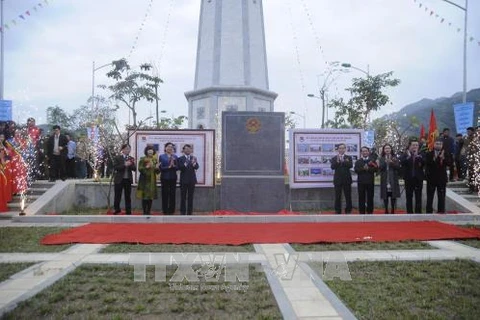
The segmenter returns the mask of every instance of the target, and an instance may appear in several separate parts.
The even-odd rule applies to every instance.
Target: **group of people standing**
[[[142,201],[143,215],[150,215],[152,207],[153,201],[158,198],[157,182],[157,176],[160,175],[162,203],[162,210],[165,215],[171,215],[175,213],[176,197],[177,171],[180,171],[180,189],[181,193],[180,212],[183,215],[191,215],[193,212],[193,202],[195,187],[197,182],[196,171],[199,167],[197,157],[192,154],[192,146],[189,144],[185,144],[182,149],[183,155],[179,157],[176,156],[173,143],[167,142],[164,146],[164,153],[158,156],[153,145],[147,145],[144,150],[144,156],[139,159],[138,164],[139,177],[137,186],[136,197]],[[135,159],[129,155],[132,148],[127,143],[121,146],[121,154],[114,158],[114,168],[115,172],[114,181],[114,214],[121,213],[120,204],[123,192],[125,200],[125,211],[128,216],[132,213],[131,194],[133,179],[133,174],[137,169],[137,165]]]
[[[404,180],[407,213],[422,213],[422,194],[425,179],[427,199],[425,213],[433,213],[433,202],[435,194],[437,195],[437,213],[445,213],[446,186],[449,180],[453,181],[455,167],[459,178],[468,177],[468,183],[471,190],[478,191],[475,186],[475,180],[478,173],[474,167],[473,156],[480,151],[474,147],[473,139],[480,139],[480,129],[474,134],[474,128],[468,128],[466,138],[462,138],[462,145],[458,147],[458,138],[456,143],[449,136],[449,130],[445,128],[441,137],[434,142],[432,150],[424,149],[417,139],[411,139],[405,151],[397,156],[391,144],[386,144],[382,147],[380,155],[372,154],[369,148],[365,146],[361,148],[361,156],[354,164],[352,156],[346,155],[346,144],[341,144],[337,146],[338,155],[331,159],[331,167],[334,171],[335,203],[335,214],[342,214],[342,193],[345,198],[345,213],[349,215],[352,211],[351,187],[352,183],[351,169],[357,174],[358,196],[358,210],[360,214],[373,214],[374,204],[375,175],[380,175],[380,196],[384,204],[385,214],[394,214],[397,207],[397,200],[401,195],[399,179]],[[465,160],[457,157],[457,148],[459,155],[465,155]]]

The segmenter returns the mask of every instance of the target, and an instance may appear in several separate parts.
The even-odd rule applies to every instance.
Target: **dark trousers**
[[[74,178],[76,177],[75,170],[75,158],[69,159],[67,157],[66,162],[66,167],[67,177],[70,178]]]
[[[150,215],[152,206],[153,200],[145,199],[142,200],[142,204],[143,214],[146,215]]]
[[[421,180],[416,178],[405,180],[405,184],[406,200],[407,213],[422,213],[421,207],[422,205],[422,198],[423,180]],[[415,212],[413,209],[413,197],[415,194]]]
[[[449,180],[453,180],[454,178],[455,162],[453,161],[451,161],[449,167]],[[453,154],[451,154],[451,159],[454,159],[455,155]]]
[[[455,164],[457,171],[457,176],[459,180],[462,179],[463,181],[465,174],[465,168],[463,159],[463,156],[459,155],[455,157]]]
[[[173,214],[175,211],[175,206],[176,200],[175,202],[176,190],[176,180],[167,180],[161,179],[161,184],[162,206],[162,210],[164,214]]]
[[[66,177],[66,173],[65,166],[66,164],[65,157],[60,155],[52,155],[50,159],[50,167],[49,172],[50,176],[50,180],[63,179],[67,178]]]
[[[131,183],[130,179],[123,179],[121,183],[115,184],[114,189],[114,208],[115,212],[120,212],[120,205],[122,194],[122,192],[124,192],[125,202],[125,210],[127,215],[131,214]]]
[[[335,208],[336,214],[341,214],[342,208],[341,201],[342,193],[342,191],[345,196],[346,205],[345,212],[346,214],[350,214],[352,210],[351,188],[351,184],[338,184],[334,186],[335,190]]]
[[[393,197],[392,192],[387,192],[387,196],[384,200],[383,198],[384,202],[385,214],[389,214],[389,213],[393,214],[395,213],[396,203],[396,198]],[[391,212],[389,212],[388,207],[388,200],[390,197],[391,205]]]
[[[445,205],[446,189],[446,185],[444,184],[436,184],[428,183],[427,181],[427,196],[426,213],[433,213],[433,203],[435,192],[437,192],[438,203],[437,210],[438,213],[445,213]]]
[[[374,206],[373,201],[374,203],[374,184],[358,184],[358,203],[359,213],[364,215],[366,211],[367,214],[373,214]]]
[[[193,209],[193,203],[195,187],[195,184],[182,184],[180,185],[181,193],[181,198],[180,211],[182,215],[192,215]]]

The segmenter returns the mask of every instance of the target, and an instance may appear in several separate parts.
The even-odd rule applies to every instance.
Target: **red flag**
[[[425,128],[423,124],[421,125],[420,134],[420,141],[425,135]]]
[[[428,145],[427,143],[428,149],[429,151],[433,150],[434,144],[435,141],[438,136],[438,131],[437,127],[436,118],[433,110],[432,108],[431,112],[429,128],[428,141]]]

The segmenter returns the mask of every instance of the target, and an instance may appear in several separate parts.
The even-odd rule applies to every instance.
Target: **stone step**
[[[7,204],[7,207],[10,209],[20,209],[21,207],[21,203],[19,202],[11,202]],[[26,202],[25,209],[27,205],[27,204]]]
[[[26,202],[32,202],[38,199],[41,195],[39,194],[27,194],[26,198]],[[20,195],[16,195],[13,197],[13,201],[21,201],[21,197]]]
[[[447,189],[451,190],[456,193],[461,194],[469,193],[470,191],[470,189],[466,188],[460,188],[456,187],[454,188],[449,188]]]
[[[463,194],[462,197],[469,200],[471,199],[474,200],[480,200],[480,198],[478,194],[472,193],[474,194]]]
[[[47,187],[32,187],[28,189],[27,194],[38,195],[40,195],[44,193],[50,189]]]

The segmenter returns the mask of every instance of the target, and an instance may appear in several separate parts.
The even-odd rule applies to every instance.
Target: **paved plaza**
[[[345,263],[356,261],[433,261],[463,259],[468,259],[480,263],[480,250],[452,241],[427,241],[434,249],[410,250],[329,251],[321,252],[297,252],[288,244],[254,244],[255,252],[243,253],[250,264],[258,264],[262,266],[284,319],[355,319],[354,315],[309,266],[309,262],[323,261]],[[18,303],[30,298],[66,275],[82,264],[93,264],[126,265],[131,264],[129,253],[111,254],[98,252],[107,245],[91,244],[77,244],[61,252],[53,253],[0,253],[0,263],[9,263],[32,262],[36,264],[14,275],[0,284],[0,315],[15,308]],[[1,227],[51,226],[62,227],[71,227],[83,225],[78,223],[22,223],[5,220],[0,222]],[[155,253],[157,259],[168,261],[172,253]]]

